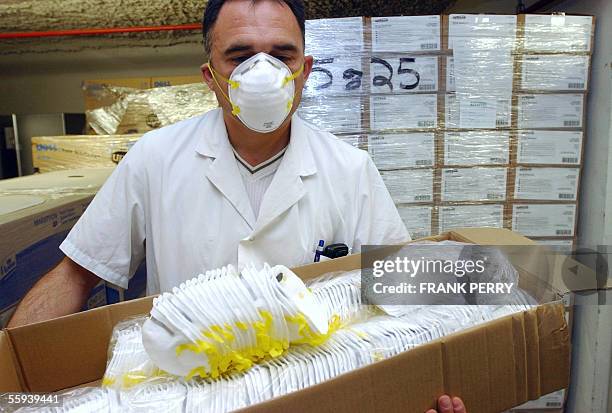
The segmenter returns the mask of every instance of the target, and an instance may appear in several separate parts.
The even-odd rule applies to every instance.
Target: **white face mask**
[[[303,65],[297,72],[292,73],[288,66],[278,59],[265,53],[261,52],[246,60],[236,67],[231,74],[229,79],[224,78],[209,65],[213,79],[223,94],[232,106],[232,114],[238,117],[246,127],[256,132],[267,133],[278,129],[288,116],[292,108],[295,94],[295,86],[294,79],[302,73]],[[224,93],[217,80],[217,76],[229,84],[229,96]]]

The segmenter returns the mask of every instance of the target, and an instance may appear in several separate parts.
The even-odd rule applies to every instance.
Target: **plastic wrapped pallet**
[[[86,113],[89,126],[98,134],[118,134],[141,133],[201,114],[218,106],[214,93],[203,83],[180,85],[141,90],[131,90],[123,91],[110,87],[109,89],[117,93],[119,97],[116,102],[111,105],[87,111]]]
[[[32,156],[34,169],[42,173],[64,169],[113,167],[122,159],[125,154],[137,141],[141,135],[137,134],[134,135],[75,135],[32,137]]]
[[[315,56],[314,70],[307,83],[299,114],[319,127],[340,135],[357,136],[356,145],[369,152],[411,233],[425,233],[431,207],[431,234],[453,227],[481,224],[521,229],[535,237],[575,236],[575,226],[568,228],[555,221],[562,203],[577,202],[583,157],[586,95],[588,91],[594,24],[590,16],[537,15],[454,14],[447,16],[407,16],[330,19],[307,22],[307,53]],[[539,221],[546,208],[539,204],[551,202],[551,221],[543,231],[533,231],[526,222]]]

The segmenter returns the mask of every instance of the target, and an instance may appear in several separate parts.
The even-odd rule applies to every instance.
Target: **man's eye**
[[[241,63],[247,60],[249,58],[245,56],[242,56],[238,57],[232,58],[232,61],[236,63]]]

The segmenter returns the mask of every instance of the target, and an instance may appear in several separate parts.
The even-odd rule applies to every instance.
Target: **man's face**
[[[285,4],[274,0],[258,1],[254,2],[250,0],[232,0],[223,5],[211,32],[211,53],[209,60],[215,70],[225,78],[229,78],[233,70],[241,63],[250,57],[260,52],[264,52],[282,61],[294,72],[298,71],[304,63],[304,71],[295,80],[296,95],[291,113],[295,112],[300,102],[303,87],[311,71],[313,59],[311,56],[305,57],[304,53],[302,33],[297,21],[290,8]],[[221,106],[226,113],[231,113],[232,109],[230,104],[220,92],[219,87],[223,88],[224,93],[228,94],[228,84],[217,77],[218,85],[214,82],[209,67],[205,63],[201,68],[205,82],[214,91]],[[234,121],[239,122],[235,117]]]

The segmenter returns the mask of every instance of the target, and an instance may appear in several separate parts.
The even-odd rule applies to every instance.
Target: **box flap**
[[[25,388],[29,391],[48,392],[76,386],[97,380],[103,376],[106,367],[108,346],[114,325],[120,321],[132,316],[148,313],[151,309],[153,297],[147,297],[78,313],[39,323],[4,330],[3,334],[7,334],[10,338],[17,359],[23,374]],[[2,357],[6,354],[2,351]]]
[[[541,245],[519,234],[506,229],[492,228],[462,228],[453,230],[449,234],[450,238],[457,241],[469,242],[481,245],[487,245],[500,246],[503,251],[521,275],[521,287],[525,288],[541,302],[553,300],[571,291],[576,292],[581,291],[594,290],[598,288],[612,288],[612,284],[609,280],[607,285],[598,285],[596,272],[587,266],[563,254],[555,253],[545,246]],[[546,296],[551,292],[557,295],[557,297]]]
[[[51,320],[6,330],[10,336],[24,379],[25,389],[32,392],[48,392],[73,386],[98,379],[102,376],[105,370],[107,349],[112,329],[109,312],[106,306],[96,309]]]
[[[1,368],[0,381],[0,394],[6,392],[19,392],[24,390],[22,386],[19,371],[19,367],[16,359],[15,359],[10,339],[5,331],[0,331],[0,364]]]

